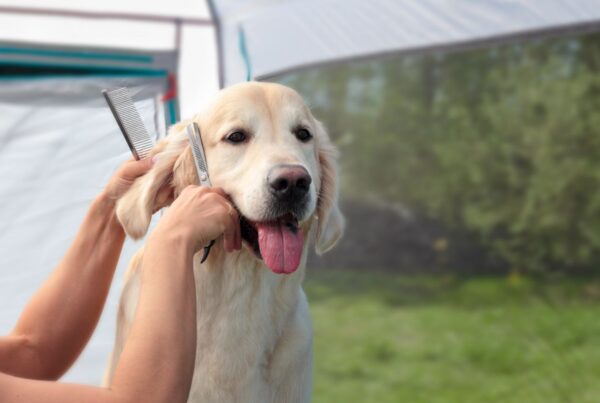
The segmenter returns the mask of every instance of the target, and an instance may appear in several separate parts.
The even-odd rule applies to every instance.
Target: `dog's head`
[[[298,267],[310,229],[316,227],[316,250],[320,254],[332,248],[343,233],[344,222],[338,207],[338,193],[336,163],[336,151],[322,125],[313,117],[301,98],[295,91],[282,85],[265,83],[244,83],[222,90],[209,110],[193,119],[199,125],[207,160],[209,175],[213,186],[223,188],[229,195],[242,216],[241,227],[245,246],[240,253],[252,253],[257,260],[262,258],[271,270],[278,273],[291,273]],[[158,144],[151,154],[159,157],[153,168],[135,182],[129,191],[118,201],[117,215],[125,230],[132,238],[144,236],[148,228],[157,192],[170,180],[175,197],[188,185],[198,183],[193,157],[184,129],[191,120],[174,125],[167,137]]]

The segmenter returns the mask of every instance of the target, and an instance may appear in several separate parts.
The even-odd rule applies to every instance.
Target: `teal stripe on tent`
[[[242,27],[240,26],[238,31],[239,43],[239,50],[245,64],[246,70],[246,80],[251,82],[252,78],[252,70],[248,51],[247,46],[245,33]]]
[[[110,72],[105,73],[98,73],[86,75],[86,74],[77,75],[67,74],[46,74],[24,75],[8,75],[4,76],[0,73],[0,82],[27,80],[28,81],[37,80],[60,79],[67,79],[71,80],[84,79],[88,79],[92,77],[113,78],[125,78],[146,77],[150,76],[146,76],[137,74],[122,74]]]
[[[168,77],[168,70],[143,67],[130,67],[103,65],[93,65],[77,63],[72,63],[66,60],[62,63],[56,63],[49,61],[45,61],[9,59],[0,59],[0,66],[9,66],[39,69],[40,73],[22,74],[0,74],[0,81],[60,78],[78,79],[92,76],[111,77]],[[155,59],[151,56],[141,55],[109,54],[89,52],[58,51],[47,49],[28,49],[6,46],[0,46],[0,56],[9,54],[18,55],[46,56],[95,60],[139,62],[144,63],[152,63]],[[175,124],[177,120],[177,108],[174,100],[170,100],[166,103],[169,116],[170,124]],[[51,70],[64,69],[64,73]],[[44,69],[49,69],[45,74]]]
[[[176,106],[174,100],[170,99],[167,103],[169,113],[170,123],[171,125],[176,123],[177,121],[176,110]]]
[[[0,66],[15,66],[32,67],[61,68],[67,70],[80,70],[83,72],[89,72],[101,75],[103,71],[108,74],[129,75],[143,76],[146,77],[151,76],[160,77],[167,76],[168,70],[129,67],[97,66],[82,64],[66,64],[46,62],[27,61],[23,62],[12,60],[0,60]],[[72,76],[76,76],[76,74],[72,74]]]
[[[150,55],[136,55],[128,54],[106,53],[102,53],[86,51],[71,51],[47,49],[33,49],[5,46],[0,46],[0,54],[23,55],[66,58],[75,58],[93,60],[108,60],[134,62],[145,63],[153,63],[154,57]]]

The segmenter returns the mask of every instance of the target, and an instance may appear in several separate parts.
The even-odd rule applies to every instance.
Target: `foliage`
[[[309,101],[315,113],[325,122],[343,152],[344,195],[354,198],[372,198],[402,205],[478,235],[486,246],[517,270],[531,270],[594,267],[600,255],[600,128],[600,33],[580,36],[539,40],[458,52],[351,63],[335,67],[315,68],[284,77],[280,81],[297,88]]]
[[[560,278],[539,283],[530,278],[508,278],[413,277],[364,271],[356,272],[327,270],[309,273],[305,286],[310,302],[315,334],[314,402],[381,403],[477,403],[481,402],[532,403],[597,402],[600,394],[600,355],[598,309],[600,301],[600,280]]]

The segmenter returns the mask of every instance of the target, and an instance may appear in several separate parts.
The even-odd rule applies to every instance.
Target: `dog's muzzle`
[[[309,192],[312,181],[310,174],[303,166],[299,165],[281,164],[271,168],[267,176],[267,184],[272,199],[269,210],[271,216],[276,217],[290,213],[297,217],[301,217],[305,212],[309,199]]]

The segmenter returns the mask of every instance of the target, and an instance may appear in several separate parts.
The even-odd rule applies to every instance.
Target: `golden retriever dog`
[[[302,99],[294,90],[278,84],[252,82],[236,85],[221,91],[210,108],[192,119],[199,124],[212,186],[224,188],[240,212],[243,246],[240,251],[225,253],[221,240],[217,240],[205,263],[200,263],[201,251],[194,257],[194,264],[197,298],[197,345],[195,369],[189,402],[265,403],[308,402],[311,396],[312,348],[312,332],[307,300],[302,288],[308,244],[314,242],[317,253],[321,254],[333,247],[342,234],[345,222],[338,208],[336,151],[322,125],[314,118]],[[184,129],[191,120],[173,126],[167,137],[157,144],[152,153],[159,158],[150,171],[138,180],[118,202],[117,215],[129,236],[140,239],[148,229],[155,197],[166,181],[171,181],[175,198],[188,184],[199,184],[190,147]],[[127,272],[119,308],[116,341],[105,381],[109,382],[124,345],[135,314],[140,284],[141,249],[132,260]]]

